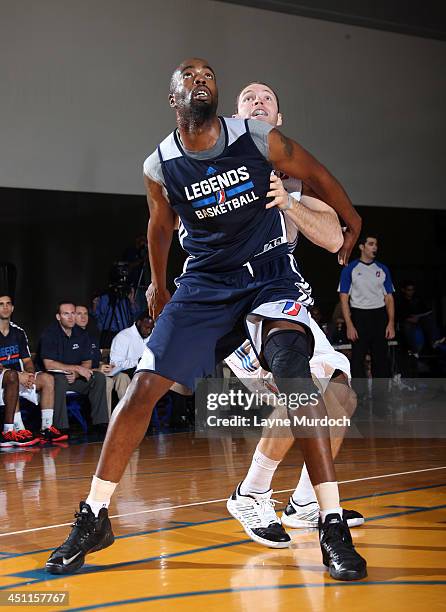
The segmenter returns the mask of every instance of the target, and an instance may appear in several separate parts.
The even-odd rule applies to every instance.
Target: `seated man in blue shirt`
[[[89,319],[89,314],[87,305],[77,304],[75,314],[76,325],[77,325],[88,333],[91,343],[92,365],[93,370],[101,372],[106,376],[106,389],[108,412],[110,418],[112,410],[112,392],[115,391],[119,400],[123,398],[126,391],[130,383],[130,379],[128,375],[121,371],[113,375],[114,365],[113,363],[106,364],[102,359],[101,351],[99,347],[99,333],[96,327]]]
[[[106,383],[104,374],[98,371],[93,372],[92,367],[91,342],[87,333],[75,324],[75,304],[66,301],[59,304],[56,316],[56,321],[45,330],[41,337],[39,355],[46,370],[55,375],[55,410],[54,417],[55,425],[60,429],[68,429],[69,425],[66,404],[66,391],[74,391],[83,395],[87,395],[91,406],[91,414],[93,425],[102,426],[102,430],[109,421],[106,397]]]

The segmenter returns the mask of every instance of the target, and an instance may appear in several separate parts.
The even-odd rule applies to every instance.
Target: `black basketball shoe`
[[[67,574],[72,573],[81,568],[84,563],[86,554],[101,550],[111,545],[114,541],[114,537],[106,508],[102,508],[99,512],[98,518],[95,516],[89,505],[82,501],[80,504],[80,511],[75,513],[75,521],[72,525],[71,533],[61,546],[56,549],[51,555],[46,563],[46,571],[53,574]]]
[[[331,577],[337,580],[348,581],[358,580],[367,576],[366,561],[355,550],[347,523],[337,514],[329,514],[323,523],[319,519],[319,538],[324,564],[327,568]]]

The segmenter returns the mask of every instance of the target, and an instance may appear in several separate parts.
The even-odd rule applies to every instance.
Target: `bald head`
[[[184,71],[192,68],[200,66],[205,69],[208,69],[214,76],[215,81],[215,73],[207,60],[199,58],[189,58],[182,61],[173,72],[170,83],[170,94],[174,94],[177,87],[178,82],[181,81],[181,77]]]

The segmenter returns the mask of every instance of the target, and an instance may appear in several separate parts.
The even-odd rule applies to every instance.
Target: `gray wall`
[[[251,79],[266,80],[278,89],[286,119],[284,130],[306,146],[338,176],[357,205],[423,208],[446,208],[446,186],[442,176],[446,162],[445,108],[446,104],[446,43],[203,0],[102,0],[70,2],[66,0],[4,1],[0,4],[0,186],[134,194],[142,193],[141,167],[143,159],[172,127],[174,118],[166,103],[169,76],[179,60],[190,55],[206,56],[217,71],[221,95],[220,112],[230,114],[237,89]]]

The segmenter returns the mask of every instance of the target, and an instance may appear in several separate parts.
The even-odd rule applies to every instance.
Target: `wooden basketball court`
[[[252,542],[226,511],[225,501],[248,467],[255,441],[194,439],[193,434],[169,434],[146,439],[133,457],[110,510],[116,538],[114,546],[88,557],[88,562],[78,574],[60,577],[49,575],[42,569],[50,551],[66,537],[76,504],[85,498],[101,447],[100,443],[1,452],[0,519],[0,591],[69,591],[69,606],[38,606],[43,610],[85,610],[119,608],[123,610],[211,610],[238,611],[303,609],[308,610],[432,610],[446,607],[446,442],[442,440],[346,440],[336,462],[344,506],[362,512],[367,518],[365,526],[351,530],[358,550],[368,561],[368,579],[355,583],[341,583],[330,579],[322,566],[316,531],[293,530],[293,547],[283,550],[270,550]],[[295,485],[301,458],[298,450],[293,450],[281,465],[273,483],[279,509],[283,507]]]

